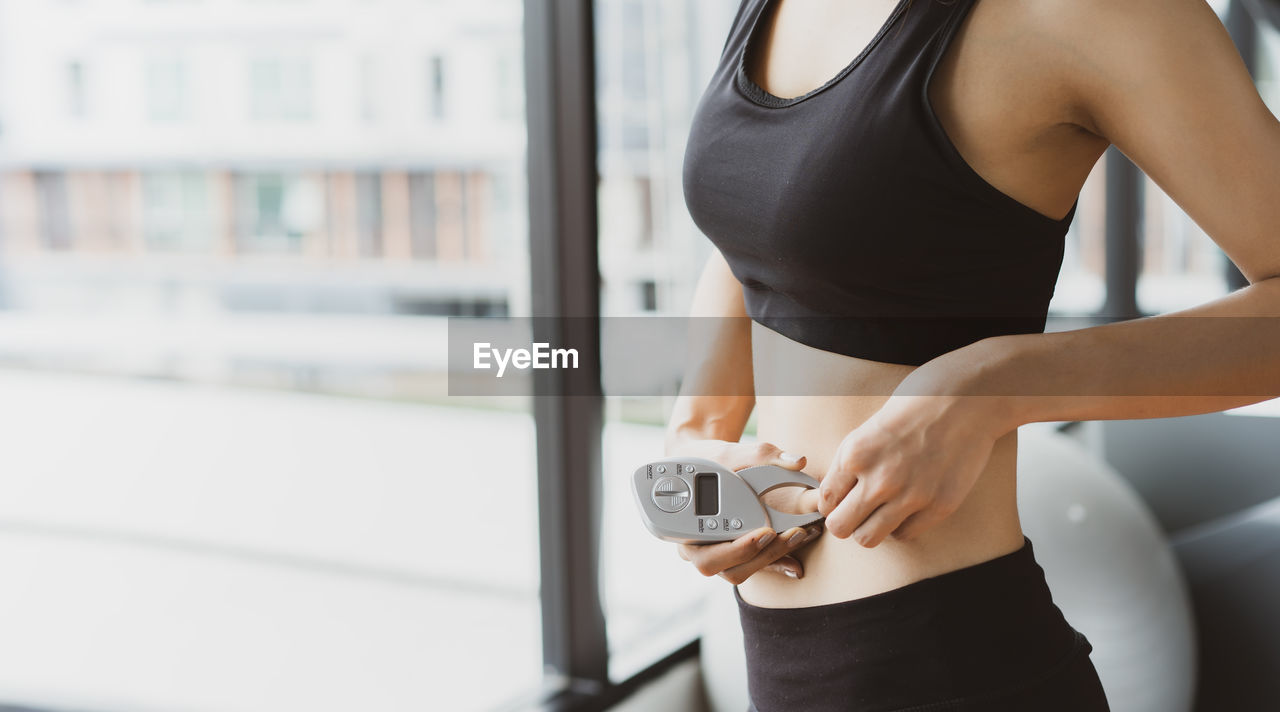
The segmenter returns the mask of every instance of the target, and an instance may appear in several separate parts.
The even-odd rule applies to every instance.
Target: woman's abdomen
[[[794,608],[848,600],[876,594],[1016,551],[1024,543],[1016,509],[1016,430],[997,440],[985,469],[961,507],[944,521],[908,543],[891,537],[874,548],[864,548],[852,539],[838,539],[827,532],[797,553],[806,573],[799,581],[766,570],[756,574],[738,587],[745,602],[764,607]],[[757,393],[756,406],[757,437],[808,459],[803,471],[822,480],[840,443],[849,432],[863,423],[886,401],[894,386],[913,369],[909,366],[872,362],[822,351],[795,342],[753,322],[753,360]]]

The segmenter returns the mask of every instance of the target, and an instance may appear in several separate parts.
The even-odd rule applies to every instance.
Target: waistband
[[[753,703],[763,712],[778,709],[896,710],[937,701],[990,694],[1015,687],[1052,672],[1089,644],[1069,625],[1055,605],[1029,539],[1024,538],[1024,546],[1013,553],[868,597],[803,608],[764,608],[745,603],[735,587],[748,663],[748,681]]]

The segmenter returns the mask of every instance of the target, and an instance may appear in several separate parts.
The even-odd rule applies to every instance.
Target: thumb
[[[818,488],[804,489],[799,495],[797,499],[797,504],[802,512],[819,512],[820,492]]]
[[[770,463],[786,469],[798,471],[803,468],[806,462],[805,456],[778,450],[775,455],[772,462]]]

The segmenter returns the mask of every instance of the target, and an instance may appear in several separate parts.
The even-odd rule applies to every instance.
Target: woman
[[[1056,609],[1019,522],[1015,494],[1016,428],[1037,421],[1166,417],[1223,410],[1280,394],[1280,336],[1269,320],[1280,313],[1280,125],[1264,105],[1223,26],[1203,0],[743,0],[693,122],[685,158],[684,189],[691,216],[717,248],[701,276],[691,310],[710,346],[690,371],[668,427],[667,455],[703,456],[735,469],[766,463],[802,470],[822,480],[820,489],[771,495],[779,508],[825,514],[825,530],[752,531],[731,542],[678,548],[700,571],[735,583],[747,646],[749,687],[754,710],[777,710],[1018,710],[1088,712],[1109,709],[1083,639]],[[1221,246],[1252,284],[1221,299],[1179,313],[1045,334],[1045,316],[1081,185],[1110,143],[1134,160]],[[738,443],[753,407],[760,444]]]

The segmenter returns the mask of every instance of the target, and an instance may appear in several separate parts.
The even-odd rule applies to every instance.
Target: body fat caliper
[[[824,517],[818,512],[794,514],[777,511],[760,501],[760,496],[777,487],[797,485],[812,488],[820,486],[818,480],[804,473],[772,465],[755,466],[735,472],[710,460],[692,457],[673,457],[651,462],[638,468],[633,475],[633,492],[646,527],[659,539],[681,543],[700,543],[732,540],[753,529],[768,526],[779,532],[813,523]]]

